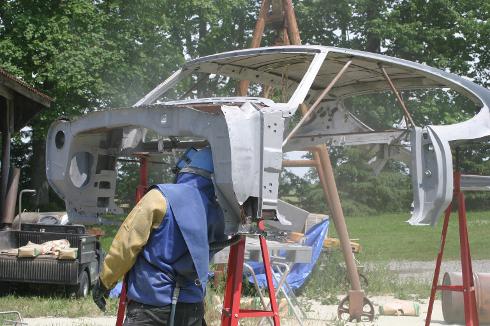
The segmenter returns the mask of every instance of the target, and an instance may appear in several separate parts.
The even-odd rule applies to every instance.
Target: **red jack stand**
[[[271,310],[258,310],[240,309],[240,301],[242,286],[245,243],[245,236],[243,236],[239,242],[231,246],[230,250],[225,294],[222,315],[222,326],[237,326],[240,318],[272,317],[275,326],[280,326],[279,314],[272,277],[270,260],[265,236],[261,235],[259,237],[263,262],[264,263],[267,285],[269,289],[269,297],[271,305]],[[258,226],[261,231],[264,231],[264,225],[262,220],[258,222]]]
[[[148,161],[146,156],[140,156],[140,169],[139,167],[140,178],[139,183],[136,190],[136,203],[138,203],[144,195],[148,188]],[[127,292],[126,285],[126,274],[123,279],[121,292],[118,307],[116,323],[116,326],[122,326],[124,320],[127,302],[127,298],[126,296]]]
[[[431,321],[431,317],[435,296],[437,290],[463,292],[464,304],[465,322],[467,326],[478,326],[479,324],[475,293],[472,267],[470,249],[468,238],[467,221],[464,195],[461,189],[461,174],[458,168],[454,173],[454,182],[453,201],[457,199],[458,207],[459,231],[462,274],[463,285],[438,285],[441,264],[446,240],[447,230],[452,208],[452,202],[448,207],[445,212],[444,222],[441,237],[441,246],[437,258],[427,315],[425,325],[428,326]]]

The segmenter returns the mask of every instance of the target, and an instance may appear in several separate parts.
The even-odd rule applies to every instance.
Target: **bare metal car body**
[[[373,163],[376,170],[380,170],[388,159],[393,158],[405,161],[410,166],[414,195],[414,210],[409,222],[413,224],[434,224],[452,198],[452,160],[450,146],[451,141],[490,137],[490,91],[456,75],[413,62],[371,53],[323,46],[291,46],[262,48],[229,52],[201,58],[189,62],[130,108],[113,109],[90,113],[74,121],[58,121],[51,126],[47,140],[47,175],[51,186],[65,201],[69,215],[86,215],[120,211],[114,201],[117,174],[115,161],[119,157],[139,154],[162,155],[174,152],[187,146],[209,144],[212,148],[215,171],[214,180],[219,201],[225,213],[228,233],[247,232],[245,226],[255,217],[279,218],[281,223],[288,224],[281,211],[286,206],[278,200],[279,177],[284,152],[305,150],[314,145],[345,146],[368,145],[374,147],[379,154]],[[355,95],[388,91],[390,87],[379,67],[383,67],[399,90],[442,88],[448,88],[464,95],[480,107],[479,113],[471,119],[458,124],[439,126],[408,127],[386,130],[373,130],[345,108],[344,100]],[[222,85],[234,80],[248,80],[262,92],[270,84],[281,90],[275,101],[258,97],[223,97],[221,93],[199,98],[198,85],[211,77],[220,79]],[[343,75],[332,87],[317,109],[284,144],[288,131],[287,125],[301,104],[311,105],[348,61],[352,61]],[[179,99],[175,100],[181,81],[188,79],[192,85]],[[157,139],[148,140],[148,130],[158,135]]]

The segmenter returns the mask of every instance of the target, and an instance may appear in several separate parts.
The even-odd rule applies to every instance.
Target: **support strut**
[[[350,245],[350,241],[335,181],[331,164],[326,145],[320,145],[311,149],[313,160],[292,160],[284,162],[284,166],[296,167],[301,166],[312,166],[316,167],[327,202],[332,212],[335,227],[338,232],[351,286],[348,296],[339,305],[339,316],[345,314],[347,305],[348,319],[361,321],[362,317],[371,321],[374,319],[374,309],[370,301],[365,297],[360,285],[359,276]],[[274,24],[277,36],[283,35],[282,40],[276,40],[276,45],[280,42],[284,45],[301,45],[299,30],[291,0],[263,0],[250,47],[254,48],[260,46],[265,27],[279,16],[282,16],[282,24]],[[353,61],[348,60],[334,78],[318,97],[309,110],[305,105],[301,104],[303,117],[283,142],[283,146],[292,138],[301,126],[316,110],[319,105],[346,71]],[[246,97],[248,88],[248,81],[240,81],[238,95]],[[271,19],[267,19],[272,5],[272,12]],[[369,312],[363,309],[366,305],[370,307]],[[282,8],[276,5],[282,1]]]
[[[465,322],[466,326],[478,326],[479,322],[474,283],[472,266],[470,249],[468,236],[466,210],[464,194],[461,190],[461,173],[458,166],[454,174],[453,201],[456,201],[458,205],[458,220],[460,244],[460,249],[463,285],[454,286],[442,285],[438,285],[442,260],[445,246],[449,220],[453,205],[449,205],[445,212],[444,221],[441,236],[441,245],[437,256],[429,303],[425,325],[429,326],[431,321],[432,314],[436,291],[438,290],[449,291],[457,291],[463,293]]]
[[[140,176],[139,183],[136,190],[136,194],[135,198],[137,204],[141,199],[145,193],[148,188],[148,157],[144,156],[140,156],[140,166],[139,170]],[[123,324],[126,310],[127,300],[127,280],[125,275],[123,279],[121,292],[119,300],[118,309],[117,313],[116,326],[122,326]]]
[[[264,235],[259,235],[260,244],[268,289],[271,310],[262,310],[240,309],[240,302],[242,286],[244,261],[245,243],[246,237],[242,235],[242,239],[237,243],[231,246],[229,256],[227,277],[222,315],[222,326],[238,326],[239,320],[245,318],[271,317],[275,326],[280,326],[279,313],[272,276],[272,271],[267,244]],[[263,220],[258,220],[258,227],[263,232],[265,228]]]

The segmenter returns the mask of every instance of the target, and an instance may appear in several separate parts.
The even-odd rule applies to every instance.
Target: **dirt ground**
[[[369,326],[373,325],[386,326],[424,325],[425,317],[427,310],[427,299],[421,303],[420,317],[390,316],[378,316],[378,309],[379,305],[389,302],[394,297],[386,296],[381,296],[377,297],[372,297],[371,300],[375,306],[376,316],[374,322],[352,323],[343,324],[336,319],[337,305],[323,305],[313,300],[308,303],[312,305],[307,313],[308,319],[303,322],[304,326],[323,325],[350,325]],[[100,317],[96,318],[79,318],[75,319],[65,318],[27,318],[23,320],[30,326],[113,326],[115,323],[115,317]],[[436,300],[431,325],[446,325],[442,317],[441,302]],[[281,319],[281,325],[288,326],[296,326],[300,323],[291,316]],[[215,325],[211,321],[209,325]],[[247,325],[252,325],[248,322]],[[267,326],[267,323],[262,324]]]
[[[324,325],[337,325],[380,326],[397,326],[424,325],[427,311],[428,299],[420,301],[420,316],[416,317],[394,316],[379,316],[379,306],[394,300],[392,296],[375,296],[370,298],[375,307],[375,319],[373,322],[351,323],[344,324],[336,319],[337,309],[337,305],[323,305],[319,302],[314,300],[309,300],[303,308],[306,312],[308,319],[303,321],[303,326]],[[25,318],[24,321],[30,326],[112,326],[115,324],[115,317],[79,318],[47,318]],[[433,271],[435,263],[432,261],[394,261],[388,263],[388,268],[398,274],[402,278],[414,278],[423,279],[430,283],[433,276]],[[436,299],[433,312],[431,325],[448,325],[444,321],[442,313],[441,301]],[[490,260],[474,260],[472,269],[476,272],[490,272]],[[455,261],[449,261],[443,263],[441,270],[441,281],[444,271],[457,271],[461,270],[460,263]],[[292,315],[285,318],[281,318],[281,325],[286,326],[295,326],[300,324]],[[212,322],[208,321],[209,326],[219,325],[219,321]],[[249,322],[245,325],[255,325]],[[266,322],[261,325],[268,325]]]

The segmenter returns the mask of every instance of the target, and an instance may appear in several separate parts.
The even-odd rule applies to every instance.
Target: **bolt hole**
[[[64,145],[65,141],[65,135],[63,131],[61,130],[60,130],[56,133],[55,138],[55,145],[57,149],[61,149]]]

